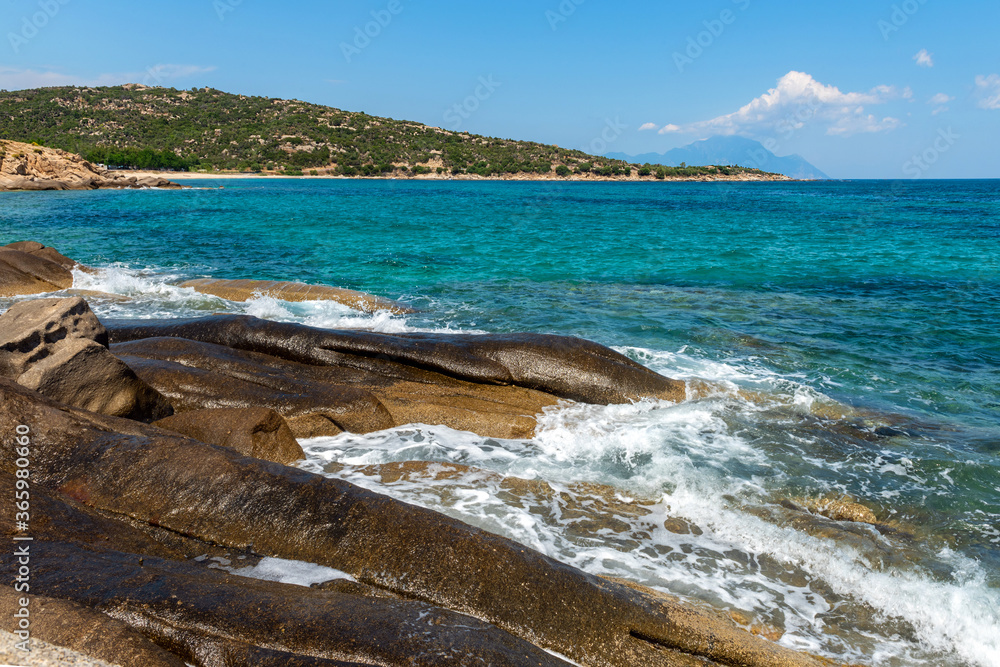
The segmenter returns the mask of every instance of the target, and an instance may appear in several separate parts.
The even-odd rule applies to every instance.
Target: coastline
[[[777,175],[754,177],[746,175],[734,176],[667,177],[661,180],[654,177],[581,175],[576,174],[565,177],[521,173],[504,175],[499,177],[485,177],[477,175],[426,174],[404,177],[349,176],[326,174],[311,175],[307,173],[300,176],[277,173],[217,172],[182,172],[139,170],[126,170],[137,178],[156,177],[168,179],[176,182],[190,180],[230,180],[234,179],[251,180],[297,179],[314,180],[378,180],[447,181],[521,181],[544,182],[784,182],[800,180]]]

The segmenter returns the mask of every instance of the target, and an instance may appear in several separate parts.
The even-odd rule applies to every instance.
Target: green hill
[[[715,178],[720,177],[769,178],[765,172],[737,167],[651,168],[538,143],[478,136],[292,100],[236,95],[210,89],[181,90],[132,84],[114,87],[57,87],[18,91],[0,91],[0,138],[35,143],[78,153],[93,162],[117,166],[152,169],[312,172],[356,176],[439,174],[472,174],[482,176],[521,174],[527,176],[570,177]]]

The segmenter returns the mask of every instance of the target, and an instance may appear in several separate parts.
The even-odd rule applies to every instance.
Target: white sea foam
[[[234,302],[218,297],[200,293],[191,288],[182,288],[177,285],[190,277],[190,273],[157,269],[136,269],[118,263],[89,272],[74,270],[74,289],[87,290],[125,298],[121,299],[88,295],[88,301],[100,318],[148,319],[198,317],[217,312],[247,314],[264,319],[302,324],[324,329],[357,329],[388,333],[457,333],[450,325],[427,321],[418,317],[415,324],[412,317],[384,310],[364,313],[334,301],[288,302],[268,296],[260,295],[245,302]],[[462,330],[462,333],[483,333],[475,330]]]
[[[1000,595],[986,585],[980,565],[949,551],[934,556],[950,575],[933,574],[919,565],[885,568],[849,543],[816,536],[765,521],[743,510],[744,504],[767,503],[770,489],[784,474],[763,451],[729,425],[731,412],[753,416],[760,408],[744,400],[731,397],[674,404],[649,400],[628,405],[596,406],[567,403],[546,411],[532,440],[495,440],[438,426],[412,425],[377,433],[302,441],[308,456],[305,468],[320,472],[329,461],[347,465],[338,477],[442,512],[505,536],[595,574],[628,578],[674,594],[748,612],[760,621],[784,628],[783,644],[845,660],[880,665],[1000,665]],[[823,395],[797,387],[795,381],[674,354],[673,358],[693,376],[769,387],[793,400],[800,395],[823,401]],[[605,528],[579,516],[581,506],[597,508],[602,501],[573,484],[582,481],[613,485],[620,500],[629,496],[648,499],[637,514],[613,514]],[[424,460],[473,466],[474,472],[436,480],[437,469],[387,485],[360,466],[407,460]],[[502,480],[508,476],[545,481],[551,491],[541,497],[513,498]],[[921,482],[906,457],[882,455],[883,474],[902,475],[911,485]],[[678,534],[664,528],[667,519],[685,519],[701,534]],[[889,553],[898,547],[872,529],[868,539]],[[867,610],[875,620],[838,622],[841,615]]]
[[[297,585],[306,587],[336,579],[346,579],[352,581],[356,581],[351,575],[335,569],[307,562],[268,557],[261,559],[257,565],[240,568],[220,563],[209,566],[222,569],[232,574],[244,577]]]

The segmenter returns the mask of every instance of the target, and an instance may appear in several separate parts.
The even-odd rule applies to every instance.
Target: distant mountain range
[[[607,153],[606,157],[641,164],[656,164],[665,166],[676,167],[683,163],[689,166],[730,165],[759,169],[763,171],[782,174],[797,179],[830,179],[827,175],[798,155],[779,157],[765,147],[760,142],[737,136],[716,136],[674,149],[662,154],[652,153],[637,155],[629,155],[622,153]]]

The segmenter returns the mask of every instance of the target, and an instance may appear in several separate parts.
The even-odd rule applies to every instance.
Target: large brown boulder
[[[165,529],[171,533],[239,550],[251,546],[259,554],[318,563],[347,572],[363,584],[403,594],[413,604],[424,603],[471,616],[544,649],[555,650],[583,664],[638,667],[649,665],[817,666],[820,662],[753,636],[731,623],[673,601],[666,601],[584,573],[516,543],[427,510],[402,503],[344,482],[245,457],[234,451],[167,434],[163,429],[69,408],[0,379],[0,432],[15,433],[18,424],[31,425],[33,485],[57,491],[97,510]],[[270,646],[319,647],[330,627],[349,627],[359,643],[369,637],[380,647],[401,646],[404,654],[427,655],[413,623],[419,618],[440,619],[444,633],[461,621],[427,607],[397,607],[399,622],[383,620],[388,600],[378,600],[378,606],[336,604],[327,616],[317,616],[313,595],[284,597],[271,585],[231,587],[228,580],[205,585],[167,561],[80,551],[77,546],[46,545],[57,566],[39,568],[40,593],[131,616],[176,619],[191,606],[191,626],[210,628],[212,636],[243,642],[265,635],[274,639]],[[540,665],[553,660],[497,639],[486,664],[529,664],[502,657],[517,653]],[[12,474],[17,468],[15,448],[0,449],[0,467]],[[459,642],[451,655],[475,657],[478,650]],[[374,660],[393,664],[403,660],[399,653],[379,653]],[[466,629],[448,641],[465,642],[482,634]],[[240,616],[212,616],[217,609],[244,609]]]
[[[0,316],[0,374],[15,378],[24,373],[33,364],[52,354],[56,346],[75,340],[92,341],[107,348],[108,342],[108,333],[84,299],[78,297],[63,299],[46,299],[20,302],[13,305]]]
[[[14,305],[0,317],[0,374],[53,399],[91,411],[145,421],[150,421],[168,416],[174,412],[168,401],[158,392],[140,380],[126,364],[112,355],[107,346],[107,332],[82,298],[50,299],[22,302]]]
[[[33,488],[31,614],[55,611],[42,621],[48,641],[103,657],[106,647],[125,665],[135,641],[102,612],[189,662],[200,666],[349,667],[372,664],[372,656],[379,656],[378,664],[457,665],[481,664],[476,655],[500,665],[564,665],[526,642],[481,621],[423,603],[402,600],[384,590],[356,585],[353,594],[345,595],[334,586],[325,587],[329,592],[232,576],[205,567],[205,553],[218,554],[222,551],[192,538],[97,511],[38,485]],[[15,476],[0,471],[0,494],[14,495]],[[17,534],[11,517],[0,517],[0,535],[8,539]],[[85,621],[110,634],[81,637],[76,631]],[[15,560],[0,562],[0,573],[13,575]],[[126,642],[117,655],[109,644],[117,636]],[[65,623],[61,635],[52,635],[54,622]],[[366,598],[393,599],[391,603],[359,599],[359,594]]]
[[[73,276],[70,270],[41,254],[32,253],[0,246],[0,297],[45,293],[70,288],[73,284]]]
[[[259,407],[246,408],[197,410],[178,414],[154,422],[154,426],[172,431],[203,442],[231,448],[245,455],[282,464],[290,464],[306,457],[283,417],[272,409]]]
[[[43,258],[55,263],[68,270],[81,266],[77,262],[63,255],[53,248],[34,241],[21,241],[9,244],[3,247],[12,250],[25,252],[34,256]]]
[[[177,337],[265,354],[308,365],[337,367],[390,376],[399,370],[420,369],[462,381],[494,385],[511,385],[539,391],[556,397],[594,404],[625,403],[643,398],[658,398],[679,401],[686,399],[686,383],[666,378],[599,344],[573,337],[533,334],[472,335],[457,334],[393,334],[348,330],[332,331],[238,315],[226,315],[190,320],[169,320],[115,328],[110,332],[113,343],[157,337]]]
[[[262,296],[266,296],[286,301],[295,302],[324,300],[337,302],[357,310],[370,313],[381,310],[402,314],[414,312],[412,308],[400,302],[357,291],[321,285],[312,285],[294,282],[241,279],[233,280],[207,278],[192,280],[182,283],[180,287],[191,288],[198,292],[217,296],[233,301],[245,301]]]
[[[179,338],[154,338],[113,345],[113,352],[135,370],[139,377],[165,395],[178,411],[225,407],[269,407],[284,416],[296,438],[335,435],[341,432],[367,433],[411,423],[440,424],[490,437],[513,438],[531,437],[536,425],[534,416],[558,400],[553,396],[521,387],[476,383],[385,360],[367,369],[298,363],[274,356]]]
[[[166,417],[174,413],[170,403],[157,391],[145,383],[123,362],[110,353],[106,347],[92,341],[77,339],[67,341],[55,347],[54,351],[30,367],[16,379],[19,384],[55,400],[94,412],[143,421],[152,421]]]

